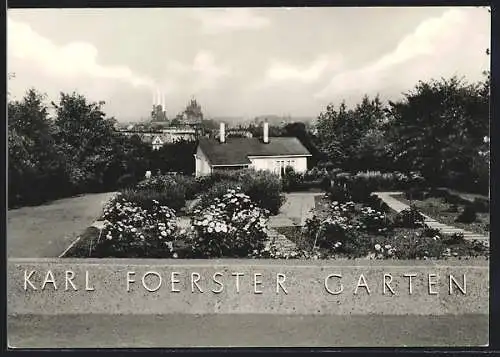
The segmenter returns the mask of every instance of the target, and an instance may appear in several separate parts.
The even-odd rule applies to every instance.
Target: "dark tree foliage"
[[[484,88],[489,85],[483,83],[469,84],[456,77],[439,81],[421,82],[411,91],[405,94],[405,98],[398,102],[391,102],[388,110],[390,121],[387,132],[395,165],[402,170],[420,171],[430,184],[437,185],[457,186],[457,188],[471,188],[476,185],[484,186],[484,178],[480,178],[479,167],[485,160],[480,153],[485,146],[485,137],[489,137],[489,95]],[[478,190],[485,191],[483,187]]]
[[[115,190],[124,182],[123,177],[127,174],[129,183],[141,179],[149,163],[148,159],[150,148],[139,139],[135,138],[127,138],[114,131],[113,126],[115,122],[113,118],[107,119],[101,108],[104,103],[89,103],[85,97],[76,93],[68,94],[61,93],[59,103],[53,103],[56,113],[54,118],[49,118],[48,108],[44,103],[45,97],[32,88],[21,101],[12,101],[8,103],[8,139],[9,143],[8,162],[9,207],[41,203],[50,200],[78,193]]]

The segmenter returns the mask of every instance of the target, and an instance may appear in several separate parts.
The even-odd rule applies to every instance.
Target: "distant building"
[[[154,150],[158,150],[162,148],[164,144],[163,142],[159,136],[155,136],[152,141],[152,149]]]
[[[128,137],[132,137],[133,135],[137,135],[145,143],[150,144],[153,150],[158,150],[164,145],[168,143],[175,143],[181,141],[195,141],[199,135],[198,130],[190,127],[173,127],[160,130],[150,131],[142,130],[144,131],[120,131],[120,133]]]
[[[194,97],[187,106],[186,108],[179,118],[181,124],[193,126],[194,125],[201,125],[203,120],[203,114],[200,106]]]
[[[297,138],[291,137],[269,137],[269,130],[267,121],[263,126],[263,139],[243,137],[245,138],[235,138],[227,137],[224,123],[220,123],[220,131],[218,140],[211,138],[200,138],[196,153],[194,154],[195,164],[195,173],[197,177],[209,174],[216,170],[228,170],[248,168],[253,168],[257,170],[267,170],[283,176],[286,167],[290,166],[297,172],[303,172],[307,171],[307,158],[312,156]]]

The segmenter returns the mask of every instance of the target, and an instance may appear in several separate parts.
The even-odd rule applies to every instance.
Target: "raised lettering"
[[[337,278],[342,279],[342,275],[338,274],[331,274],[326,277],[324,282],[324,286],[326,290],[329,294],[336,295],[340,294],[343,292],[344,288],[341,282],[340,283],[340,290],[336,291],[332,291],[329,287],[329,283],[328,285],[329,279],[336,277],[334,278]]]

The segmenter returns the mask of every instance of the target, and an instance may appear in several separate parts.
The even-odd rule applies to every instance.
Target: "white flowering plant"
[[[100,233],[95,250],[98,255],[125,257],[171,257],[174,253],[174,243],[178,232],[175,211],[169,207],[163,206],[157,201],[153,200],[149,209],[145,209],[130,201],[120,194],[105,207],[103,216],[104,226]]]
[[[192,237],[192,248],[194,256],[205,257],[242,257],[257,256],[264,251],[267,235],[266,231],[267,219],[269,212],[257,206],[242,192],[240,187],[233,189],[228,189],[225,194],[214,199],[212,203],[197,207],[192,218],[192,225],[195,233]]]
[[[387,259],[396,258],[396,248],[392,247],[392,245],[390,244],[378,244],[378,243],[374,245],[374,251],[371,252],[368,257],[371,259]]]
[[[385,213],[381,212],[370,207],[365,206],[360,209],[359,221],[361,224],[361,228],[369,232],[374,233],[378,233],[382,234],[388,231],[390,223],[385,214]]]

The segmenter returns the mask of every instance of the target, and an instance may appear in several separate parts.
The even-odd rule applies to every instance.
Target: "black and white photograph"
[[[362,7],[323,7],[163,8],[8,8],[7,15],[7,325],[9,349],[57,348],[316,347],[489,347],[490,177],[490,114],[491,8],[482,6]]]

